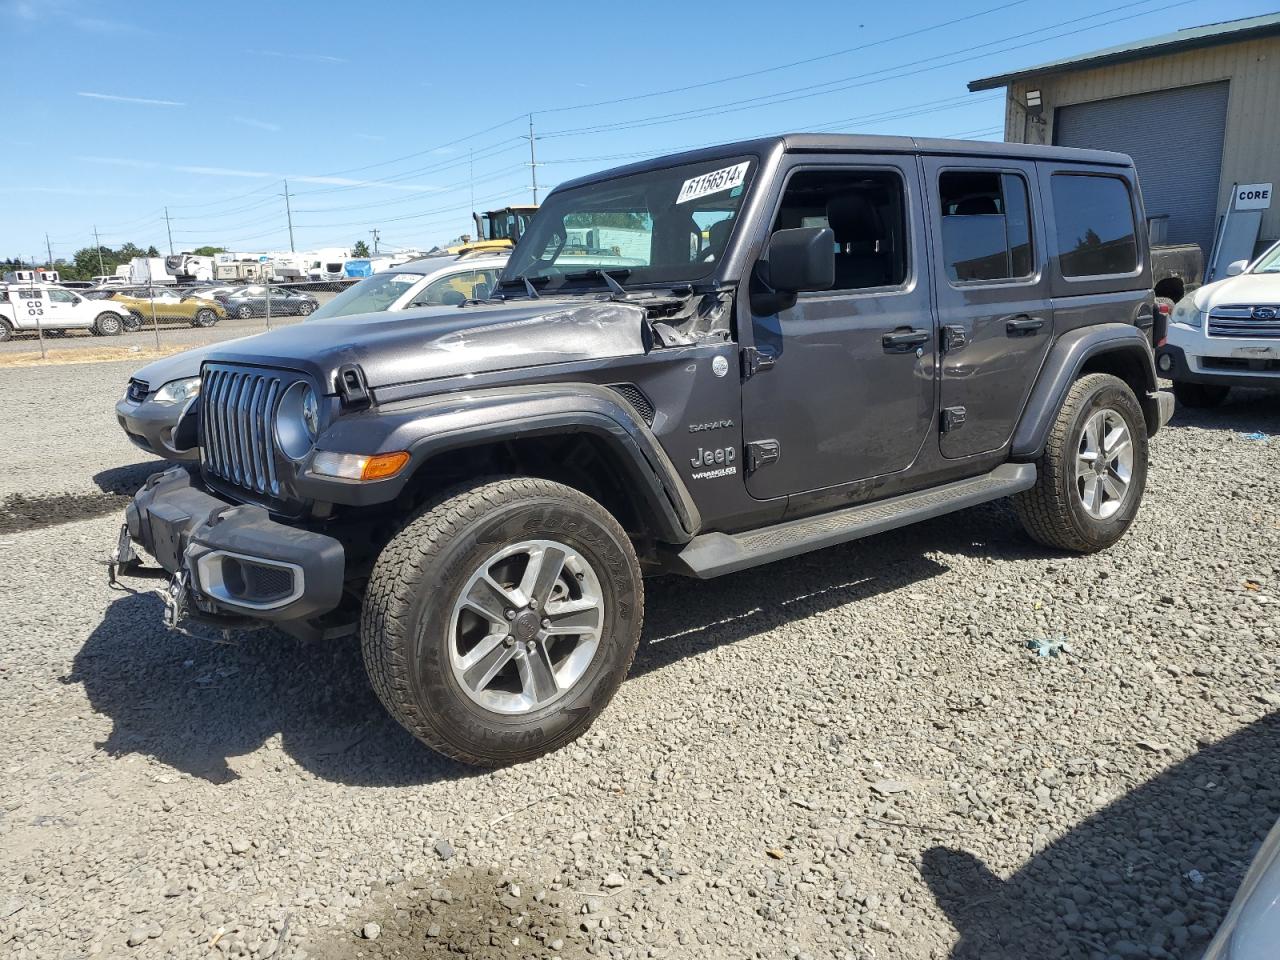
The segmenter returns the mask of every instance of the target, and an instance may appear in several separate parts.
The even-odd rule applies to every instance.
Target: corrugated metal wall
[[[1230,82],[1221,176],[1217,192],[1216,214],[1220,215],[1227,205],[1232,184],[1270,181],[1280,186],[1280,38],[1273,37],[1162,56],[1127,63],[1019,81],[1009,87],[1006,109],[1006,139],[1014,142],[1053,143],[1054,109],[1075,104],[1225,80]],[[1263,216],[1260,236],[1265,242],[1280,239],[1280,201]],[[1045,109],[1040,118],[1025,115],[1022,106],[1027,89],[1040,89]],[[1172,117],[1164,137],[1167,149],[1175,153],[1180,149],[1180,134]]]
[[[1167,217],[1167,243],[1198,243],[1207,257],[1212,249],[1216,224],[1216,202],[1221,166],[1230,83],[1222,81],[1059,107],[1054,111],[1053,138],[1058,145],[1090,148],[1100,144],[1132,156],[1139,174],[1147,217]],[[1170,150],[1164,117],[1178,115],[1181,127],[1176,149]]]

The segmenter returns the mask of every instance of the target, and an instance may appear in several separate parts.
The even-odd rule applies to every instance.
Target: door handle
[[[885,351],[891,353],[906,353],[913,352],[915,348],[928,343],[932,335],[926,331],[920,331],[907,329],[886,334],[882,336],[882,345]]]
[[[1006,332],[1009,337],[1032,336],[1044,326],[1044,320],[1040,318],[1035,318],[1024,314],[1013,317],[1006,321]]]

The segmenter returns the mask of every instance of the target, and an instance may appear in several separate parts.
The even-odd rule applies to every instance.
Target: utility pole
[[[164,217],[166,224],[166,228],[168,236],[168,243],[171,257],[174,253],[170,220],[166,206],[164,209]]]
[[[102,250],[96,225],[95,224],[93,229],[95,242],[95,247],[98,256],[100,268],[100,275],[105,275],[105,268],[102,254]]]
[[[287,179],[283,180],[284,188],[284,197],[286,205],[286,211],[290,241],[290,248],[291,252],[295,252],[293,229],[291,215],[291,210],[289,193],[287,183]]]
[[[529,164],[531,169],[532,185],[532,195],[533,205],[537,207],[538,201],[538,190],[536,172],[535,135],[533,121],[533,115],[531,112],[528,117],[529,121],[529,132],[528,136],[530,149],[530,160]]]
[[[376,228],[369,231],[373,239],[374,246],[373,250],[373,254],[378,254],[379,250],[379,243],[380,231]]]
[[[45,233],[46,245],[46,250],[48,257],[48,267],[52,270],[54,265],[49,238],[47,232]]]

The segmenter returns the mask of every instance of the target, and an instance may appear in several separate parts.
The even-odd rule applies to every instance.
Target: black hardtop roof
[[[767,156],[775,151],[794,153],[862,153],[952,155],[1048,161],[1131,167],[1133,162],[1129,156],[1118,152],[1000,142],[896,136],[797,133],[729,143],[661,156],[583,176],[561,184],[557,190],[682,164],[746,155]]]

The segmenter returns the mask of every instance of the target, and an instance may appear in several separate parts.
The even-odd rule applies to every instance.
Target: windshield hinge
[[[741,352],[742,375],[744,379],[748,379],[761,370],[766,370],[772,367],[776,360],[776,356],[771,352],[761,350],[755,347],[745,347]]]

